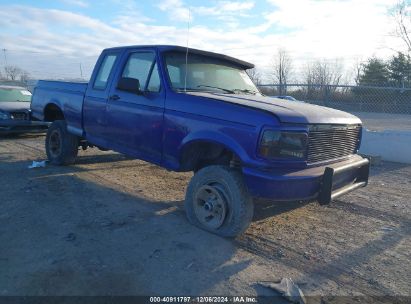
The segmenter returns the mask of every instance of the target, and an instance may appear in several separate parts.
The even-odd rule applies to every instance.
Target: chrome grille
[[[13,116],[13,119],[18,120],[25,120],[29,117],[26,116],[28,116],[26,112],[14,112],[10,114]]]
[[[361,129],[361,125],[315,125],[310,127],[308,149],[308,158],[307,156],[308,163],[315,163],[340,158],[354,154],[357,152],[358,145]]]

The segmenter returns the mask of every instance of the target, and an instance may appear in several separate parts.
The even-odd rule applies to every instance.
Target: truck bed
[[[87,87],[87,83],[75,82],[53,81],[46,81],[40,80],[36,86],[31,105],[32,116],[36,119],[41,120],[48,120],[44,115],[45,108],[52,106],[56,106],[63,110],[68,127],[74,133],[78,134],[82,132],[82,111],[83,101]]]

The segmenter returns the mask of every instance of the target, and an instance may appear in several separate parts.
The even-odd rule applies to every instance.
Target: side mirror
[[[117,89],[133,93],[140,95],[144,94],[143,93],[140,88],[140,83],[138,79],[131,78],[125,77],[121,77],[117,85]]]

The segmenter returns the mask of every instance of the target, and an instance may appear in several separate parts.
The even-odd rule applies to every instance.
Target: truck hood
[[[260,109],[272,113],[283,123],[310,124],[360,124],[361,120],[357,117],[351,114],[341,111],[326,107],[299,102],[284,100],[276,98],[252,95],[234,95],[203,92],[187,92],[187,94],[208,98],[240,105],[256,109]]]
[[[30,108],[30,102],[17,102],[9,101],[11,102],[6,101],[8,102],[0,102],[0,110],[8,112],[22,111],[31,109]]]

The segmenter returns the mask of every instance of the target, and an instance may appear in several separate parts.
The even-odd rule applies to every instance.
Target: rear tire
[[[70,134],[67,130],[67,126],[65,121],[61,120],[57,120],[52,123],[48,129],[45,143],[47,156],[51,164],[56,165],[67,165],[72,164],[75,162],[78,152],[79,143],[79,139],[77,136]]]
[[[186,215],[191,224],[218,235],[225,237],[234,237],[244,232],[248,227],[252,219],[254,206],[250,195],[239,171],[226,166],[212,165],[201,169],[194,175],[190,182],[186,193],[185,204]]]

